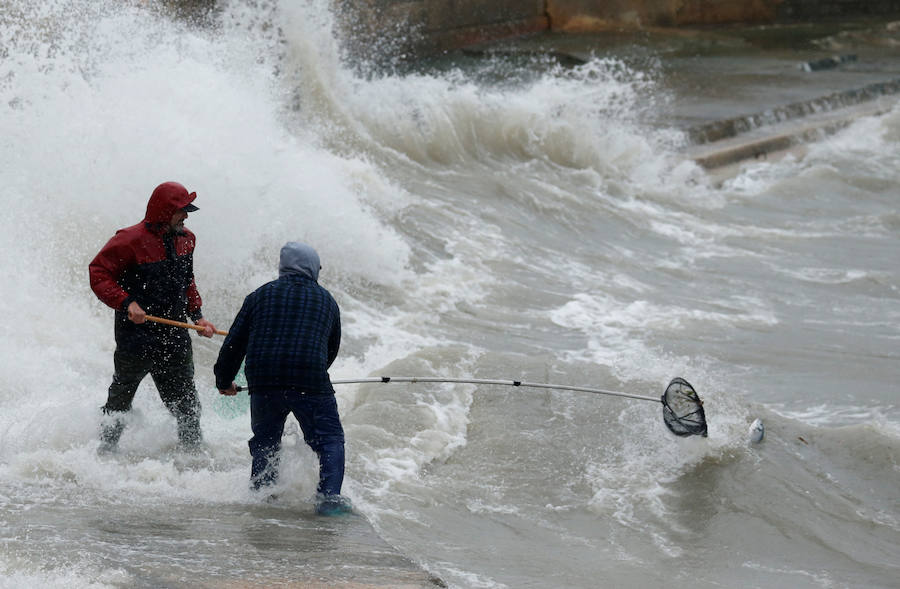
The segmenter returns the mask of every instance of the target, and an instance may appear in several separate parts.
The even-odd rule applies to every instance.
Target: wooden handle
[[[164,324],[201,331],[205,329],[203,326],[196,325],[158,317],[150,315],[145,315],[146,320],[158,323]],[[214,330],[214,333],[225,336],[229,332],[218,330]]]

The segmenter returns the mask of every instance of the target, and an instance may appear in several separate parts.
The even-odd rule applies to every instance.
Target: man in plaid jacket
[[[265,284],[247,296],[226,337],[214,368],[217,387],[222,395],[235,395],[237,390],[234,380],[244,359],[250,398],[252,439],[248,442],[252,458],[251,483],[256,491],[277,482],[279,454],[285,421],[289,413],[293,413],[300,425],[306,442],[318,456],[320,480],[317,490],[318,512],[346,511],[350,507],[340,495],[344,472],[344,436],[332,385],[327,371],[338,354],[341,332],[339,307],[330,293],[316,282],[321,268],[318,254],[311,246],[291,241],[281,248],[278,279]]]

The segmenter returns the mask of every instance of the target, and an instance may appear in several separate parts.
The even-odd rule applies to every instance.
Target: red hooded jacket
[[[116,340],[121,346],[131,340],[143,340],[148,343],[148,336],[168,334],[175,334],[170,330],[162,330],[162,325],[134,324],[127,320],[127,307],[134,300],[149,314],[184,321],[188,315],[194,322],[202,317],[202,301],[195,284],[193,273],[193,253],[195,245],[195,235],[185,228],[181,233],[169,232],[169,224],[174,214],[197,198],[195,193],[189,193],[180,183],[166,182],[155,188],[148,202],[145,217],[141,223],[117,231],[91,262],[89,266],[90,286],[101,301],[116,310]]]

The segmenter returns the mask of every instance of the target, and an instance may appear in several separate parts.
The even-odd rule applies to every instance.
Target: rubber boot
[[[116,453],[118,450],[118,443],[125,426],[124,422],[120,419],[109,419],[100,425],[100,444],[97,451],[98,455],[107,455]]]
[[[199,420],[194,416],[184,416],[178,418],[177,428],[178,432],[178,449],[183,452],[187,453],[196,454],[202,450],[202,433],[200,427]]]
[[[352,513],[352,504],[349,498],[338,494],[328,495],[317,493],[315,506],[316,514],[324,516],[335,516]]]

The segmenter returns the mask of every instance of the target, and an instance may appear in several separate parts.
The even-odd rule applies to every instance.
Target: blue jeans
[[[336,400],[333,394],[286,393],[256,393],[250,395],[251,428],[254,435],[249,441],[249,447],[252,458],[251,483],[254,489],[274,484],[277,480],[282,436],[287,416],[292,412],[299,423],[305,441],[318,456],[320,481],[317,490],[318,494],[329,495],[340,494],[344,473],[344,434],[338,413]]]

